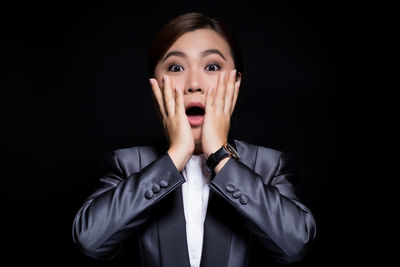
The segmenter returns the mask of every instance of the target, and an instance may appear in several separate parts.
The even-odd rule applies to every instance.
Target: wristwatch
[[[238,159],[240,158],[238,153],[229,143],[225,143],[222,147],[215,152],[211,154],[210,155],[206,162],[206,166],[208,171],[213,174],[215,174],[214,171],[215,167],[217,166],[220,161],[227,157],[232,157]]]

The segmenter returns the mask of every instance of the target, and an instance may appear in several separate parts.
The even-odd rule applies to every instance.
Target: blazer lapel
[[[159,242],[162,266],[167,267],[181,267],[190,266],[186,233],[186,223],[184,215],[182,193],[181,186],[170,195],[168,201],[166,198],[160,208],[160,216],[158,220],[158,226]],[[232,228],[228,225],[235,225],[235,218],[230,218],[229,214],[234,214],[231,207],[226,202],[217,195],[210,191],[206,218],[204,224],[204,229],[203,246],[200,267],[224,267],[228,266],[232,235]],[[165,148],[165,143],[161,142],[161,146],[157,146],[159,154],[163,152]],[[242,150],[231,137],[229,142],[238,150]]]
[[[231,246],[232,230],[228,227],[226,214],[222,211],[227,210],[222,200],[210,190],[209,202],[208,204],[207,213],[204,225],[204,232],[202,256],[200,267],[225,267],[228,263],[230,247]]]
[[[159,241],[162,266],[167,267],[186,266],[190,266],[187,243],[186,232],[186,222],[184,216],[181,186],[171,194],[171,198],[164,202],[160,209],[160,213],[161,215],[158,221]]]
[[[160,266],[167,267],[174,267],[179,266],[186,267],[190,267],[186,236],[186,222],[184,217],[182,193],[181,186],[164,198],[163,200],[157,208],[157,224],[159,243],[160,259],[161,263]],[[156,152],[159,156],[166,152],[168,148],[168,145],[165,139],[161,139],[154,142],[152,147],[156,147]]]
[[[232,217],[231,215],[236,213],[231,205],[212,191],[210,191],[207,213],[204,226],[204,233],[202,257],[200,267],[224,267],[228,266],[231,249],[232,235],[234,230],[238,231],[240,229],[238,218]],[[238,152],[241,158],[238,160],[253,167],[254,158],[250,157],[247,151],[233,138],[229,136],[228,141]],[[239,227],[238,230],[234,227]]]

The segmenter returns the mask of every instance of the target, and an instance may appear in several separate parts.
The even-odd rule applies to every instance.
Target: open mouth
[[[189,120],[190,125],[193,126],[201,125],[203,121],[205,113],[205,109],[203,105],[200,103],[191,103],[187,106],[186,110],[186,114]]]
[[[191,106],[193,107],[189,107],[186,111],[186,115],[189,116],[203,116],[205,113],[204,109],[199,106]]]

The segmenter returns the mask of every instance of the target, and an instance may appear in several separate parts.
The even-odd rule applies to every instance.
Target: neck
[[[202,149],[202,145],[200,144],[196,144],[195,147],[194,153],[192,154],[197,155],[198,155],[203,153]]]

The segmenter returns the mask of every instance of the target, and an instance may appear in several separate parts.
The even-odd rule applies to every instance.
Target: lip
[[[192,126],[197,126],[202,125],[204,119],[204,115],[198,115],[194,116],[187,116],[190,124]],[[190,108],[194,106],[199,107],[201,107],[205,112],[205,106],[200,102],[191,102],[185,107],[185,111]]]
[[[196,106],[200,107],[204,110],[205,110],[205,106],[200,102],[191,102],[185,107],[185,111],[186,110],[191,107]]]

